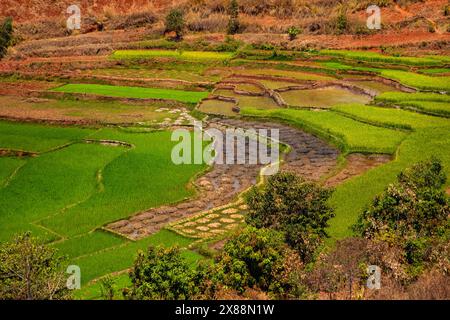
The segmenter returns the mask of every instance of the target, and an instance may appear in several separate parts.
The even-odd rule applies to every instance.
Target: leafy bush
[[[226,243],[223,252],[214,266],[210,275],[216,289],[225,286],[233,289],[242,294],[246,289],[256,287],[267,292],[274,297],[283,298],[291,297],[293,295],[298,296],[303,289],[299,288],[298,275],[300,268],[298,256],[287,247],[283,240],[283,234],[271,229],[248,227],[246,229]]]
[[[174,32],[176,36],[175,35],[175,40],[179,40],[182,39],[185,27],[184,15],[182,10],[177,9],[172,9],[166,17],[165,24],[165,31],[168,32]]]
[[[328,201],[332,193],[330,189],[325,189],[316,184],[311,182],[307,182],[295,175],[290,173],[279,173],[269,178],[267,183],[262,189],[254,188],[250,191],[246,198],[247,203],[249,207],[249,213],[247,217],[247,223],[259,228],[272,228],[284,232],[286,242],[298,252],[303,261],[310,261],[315,250],[321,242],[322,238],[328,236],[325,230],[328,220],[334,216],[332,208],[328,205]]]
[[[9,17],[5,19],[3,23],[0,27],[0,58],[1,58],[6,54],[8,46],[11,45],[12,40],[13,26],[13,22],[12,18]]]
[[[301,30],[298,28],[294,26],[292,26],[288,28],[287,32],[290,40],[292,41],[296,39],[297,35],[301,33]]]
[[[446,176],[440,161],[434,158],[428,161],[421,162],[399,174],[397,183],[392,184],[380,195],[376,197],[370,207],[363,212],[358,221],[356,228],[363,235],[369,238],[374,238],[388,234],[400,239],[417,240],[418,238],[436,236],[444,233],[448,227],[447,223],[450,212],[450,206],[446,194],[442,189],[446,181]],[[413,245],[411,241],[408,245]]]
[[[66,276],[65,271],[62,266],[64,259],[56,255],[56,250],[40,243],[28,233],[16,237],[16,238],[10,242],[4,243],[0,245],[0,300],[35,300],[66,299],[70,297],[68,289],[66,287]]]
[[[146,254],[140,251],[134,263],[133,269],[130,271],[130,275],[132,286],[130,290],[124,293],[126,298],[134,300],[153,300],[157,299],[170,300],[190,299],[197,293],[198,283],[196,280],[196,271],[191,269],[188,264],[182,257],[179,249],[175,247],[167,249],[160,247],[156,247],[150,246]]]

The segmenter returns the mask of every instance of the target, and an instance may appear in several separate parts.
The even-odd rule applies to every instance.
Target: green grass
[[[363,175],[352,179],[337,187],[331,199],[331,203],[336,209],[335,213],[336,215],[330,222],[330,227],[327,229],[332,241],[336,239],[341,239],[352,235],[351,226],[356,222],[359,215],[367,204],[368,205],[377,194],[381,193],[388,184],[394,182],[397,176],[401,171],[417,162],[427,159],[432,156],[438,157],[443,161],[448,178],[450,175],[450,139],[450,127],[438,128],[431,127],[418,130],[407,137],[403,142],[398,150],[396,159],[394,161],[371,170]]]
[[[14,173],[23,165],[26,163],[26,160],[24,159],[9,157],[0,157],[0,189],[5,186]]]
[[[430,127],[439,127],[450,126],[450,120],[437,117],[424,115],[413,112],[391,108],[387,108],[375,107],[357,104],[351,104],[347,105],[342,105],[334,106],[332,110],[360,121],[382,126],[405,129],[410,129],[408,130]]]
[[[189,103],[195,103],[208,96],[208,92],[187,91],[170,89],[148,88],[139,87],[117,86],[108,85],[88,84],[66,84],[64,86],[52,89],[52,91],[60,92],[90,94],[114,97],[134,98],[141,99],[157,99],[172,100]]]
[[[375,63],[383,63],[403,65],[424,66],[437,66],[441,65],[446,62],[441,59],[426,57],[399,57],[383,55],[375,52],[367,51],[360,51],[338,50],[321,50],[320,53],[322,55],[330,56],[353,60],[360,61]]]
[[[166,247],[175,246],[185,248],[195,240],[186,238],[171,231],[165,230],[161,231],[146,238],[135,242],[127,241],[124,245],[116,247],[72,260],[71,263],[79,266],[81,270],[81,280],[83,285],[92,280],[107,274],[122,271],[131,267],[137,254],[138,250],[146,250],[151,245],[161,245]],[[183,255],[189,262],[194,263],[202,259],[202,256],[192,251],[184,251]]]
[[[444,102],[421,101],[417,101],[411,100],[413,101],[408,101],[396,103],[398,105],[404,108],[409,109],[413,109],[418,111],[424,113],[443,116],[450,117],[450,103]]]
[[[428,68],[426,69],[420,69],[419,72],[421,73],[433,75],[438,75],[443,74],[450,73],[450,68]]]
[[[380,72],[381,76],[398,81],[405,85],[419,89],[425,90],[444,91],[450,91],[450,76],[434,77],[411,72],[396,70],[391,70],[381,69]]]
[[[375,101],[377,102],[391,104],[407,109],[412,109],[417,111],[423,113],[447,117],[450,117],[450,96],[446,95],[429,93],[411,93],[388,92],[380,95],[376,97]]]
[[[82,129],[74,127],[68,128],[30,124],[25,124],[17,125],[16,123],[10,122],[0,121],[0,148],[26,151],[31,152],[44,152],[85,138],[92,134],[93,130]]]
[[[73,259],[77,258],[81,256],[89,255],[112,247],[116,247],[127,243],[127,239],[117,236],[101,231],[96,231],[91,233],[87,233],[80,236],[71,238],[64,241],[54,243],[52,246],[57,249],[60,253],[69,257]]]
[[[406,137],[406,133],[401,131],[369,125],[349,118],[331,111],[314,111],[289,109],[267,110],[245,109],[242,112],[243,115],[280,119],[286,121],[331,140],[336,143],[343,149],[350,152],[368,152],[393,154],[402,140]]]
[[[9,239],[13,234],[28,230],[30,222],[34,224],[41,219],[52,216],[69,206],[86,200],[94,193],[98,191],[98,186],[96,180],[96,175],[104,166],[122,153],[124,148],[114,148],[98,145],[75,144],[55,152],[47,153],[35,158],[29,159],[25,165],[21,167],[7,187],[0,189],[0,241]],[[76,225],[66,226],[70,229]]]
[[[235,53],[223,52],[194,51],[156,50],[117,50],[110,56],[114,59],[139,59],[166,58],[172,58],[184,60],[201,60],[217,60],[222,61],[231,59]]]
[[[413,93],[391,92],[387,92],[380,95],[375,98],[376,101],[385,102],[393,102],[416,101],[424,101],[439,102],[443,102],[450,103],[450,95],[446,95],[434,93]]]
[[[142,210],[181,200],[193,194],[193,190],[188,190],[184,187],[189,183],[190,178],[206,167],[202,165],[188,165],[176,166],[171,160],[171,151],[176,142],[171,142],[171,132],[158,132],[147,134],[121,132],[113,129],[103,129],[92,137],[96,139],[114,139],[131,143],[136,147],[129,150],[107,164],[102,171],[102,188],[100,192],[96,192],[82,202],[48,219],[41,221],[42,225],[59,233],[71,236],[82,234],[112,221],[124,218]]]

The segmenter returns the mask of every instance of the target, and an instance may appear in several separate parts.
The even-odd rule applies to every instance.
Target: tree
[[[179,300],[192,299],[198,292],[199,284],[196,270],[191,269],[188,264],[181,256],[178,248],[172,248],[154,247],[150,246],[146,254],[139,252],[130,275],[132,283],[132,287],[125,297],[134,300],[153,300],[157,299],[166,300]]]
[[[62,266],[64,258],[58,257],[55,250],[40,243],[28,233],[16,237],[13,241],[0,244],[0,299],[17,300],[39,300],[66,299],[70,298],[69,291],[66,287],[67,276]]]
[[[272,228],[284,232],[286,241],[291,247],[297,250],[303,261],[307,262],[311,261],[313,253],[322,240],[327,234],[325,230],[328,225],[328,220],[334,216],[334,210],[327,204],[333,190],[323,188],[315,183],[305,181],[299,177],[291,173],[286,173],[282,172],[270,177],[266,185],[261,189],[256,187],[252,188],[246,197],[246,201],[249,207],[249,213],[247,216],[247,223],[258,228]]]
[[[368,238],[380,237],[384,234],[389,234],[399,239],[419,240],[425,237],[430,237],[444,233],[448,228],[448,218],[450,214],[450,207],[448,199],[443,188],[446,181],[446,176],[440,161],[434,158],[417,164],[399,174],[397,182],[389,186],[382,194],[375,197],[372,203],[360,216],[355,229]]]
[[[185,27],[184,15],[182,10],[178,9],[172,9],[166,17],[165,26],[165,32],[174,32],[175,34],[175,40],[178,40],[177,41],[182,39]]]
[[[291,260],[300,261],[297,255],[284,243],[283,234],[275,230],[262,228],[248,227],[232,238],[226,243],[222,252],[213,268],[209,273],[212,281],[216,287],[223,287],[235,290],[240,293],[253,288],[267,292],[271,295],[277,297],[290,297],[294,292],[296,296],[302,291],[299,287],[298,277],[294,277],[299,274],[300,266]]]
[[[240,28],[239,15],[239,6],[237,0],[232,0],[230,1],[229,10],[228,8],[230,18],[228,24],[227,29],[227,33],[231,35],[238,33],[239,33]]]
[[[11,17],[9,17],[5,19],[3,23],[0,27],[0,58],[1,58],[6,54],[8,46],[11,45],[12,40],[13,26],[13,21]]]

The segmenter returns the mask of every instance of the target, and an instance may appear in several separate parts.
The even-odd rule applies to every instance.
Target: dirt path
[[[347,180],[360,175],[371,169],[375,168],[392,160],[392,157],[387,155],[369,155],[354,153],[356,154],[351,154],[346,158],[347,162],[344,168],[338,173],[334,176],[328,179],[325,184],[327,186],[335,186],[340,184]]]

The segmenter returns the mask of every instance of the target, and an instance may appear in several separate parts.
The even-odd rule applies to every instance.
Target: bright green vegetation
[[[101,172],[101,184],[98,188],[100,192],[95,192],[82,202],[65,210],[50,218],[40,221],[42,225],[63,235],[74,236],[88,232],[109,222],[124,218],[142,210],[183,199],[188,196],[192,195],[193,191],[189,191],[184,188],[192,177],[205,167],[200,165],[190,165],[176,166],[171,160],[171,151],[176,142],[171,142],[171,132],[156,132],[148,134],[130,133],[109,129],[102,129],[92,136],[93,139],[109,139],[126,141],[135,146],[104,166]]]
[[[124,245],[112,247],[108,249],[74,259],[70,262],[80,266],[82,273],[82,284],[85,284],[92,280],[102,276],[108,274],[125,270],[131,267],[138,251],[139,250],[146,250],[151,245],[159,245],[169,247],[177,245],[183,249],[193,242],[193,239],[189,239],[167,230],[161,230],[161,231],[141,240],[135,242],[131,241],[126,241]],[[190,263],[195,263],[204,258],[195,252],[186,250],[182,254]]]
[[[118,86],[91,84],[67,84],[63,86],[51,90],[57,92],[76,93],[100,95],[114,97],[134,98],[141,99],[159,99],[172,100],[189,103],[195,103],[208,96],[208,92],[187,91],[167,89],[136,87]]]
[[[424,101],[441,102],[445,102],[450,103],[450,95],[446,95],[434,93],[412,93],[392,92],[388,92],[380,95],[376,97],[376,101],[387,102],[393,102],[416,101]]]
[[[83,269],[83,283],[108,273],[124,270],[130,266],[138,249],[144,249],[150,244],[178,245],[185,247],[192,241],[170,232],[161,232],[141,241],[134,242],[97,230],[105,224],[155,206],[178,201],[193,194],[193,190],[186,188],[191,178],[205,169],[205,165],[193,165],[177,166],[171,162],[171,150],[175,143],[170,141],[170,132],[133,133],[115,129],[82,129],[0,122],[1,141],[0,149],[5,147],[19,149],[16,143],[23,149],[48,150],[49,146],[57,149],[34,157],[18,158],[0,157],[0,241],[8,240],[15,234],[29,230],[36,236],[48,242],[57,241],[52,244]],[[105,139],[122,141],[131,144],[132,148],[110,146],[83,142],[86,137],[95,140]],[[193,261],[202,257],[187,250],[185,256]],[[52,138],[58,135],[64,139],[56,140]],[[32,133],[35,140],[28,139]]]
[[[253,110],[249,109],[242,111],[245,115],[279,119],[313,132],[337,143],[344,151],[351,152],[358,150],[362,146],[365,152],[383,152],[395,154],[395,159],[391,162],[371,170],[362,175],[349,180],[337,186],[330,203],[336,208],[336,217],[331,219],[328,231],[331,237],[330,242],[353,235],[350,228],[356,221],[358,216],[366,205],[391,182],[395,181],[397,175],[404,169],[419,161],[428,159],[432,156],[440,158],[444,164],[447,175],[450,176],[450,120],[437,117],[424,115],[409,111],[361,105],[340,105],[332,108],[333,111],[325,111],[317,112],[305,110]],[[412,94],[417,98],[444,99],[437,94]],[[409,94],[397,93],[387,93],[387,98],[403,98]],[[389,127],[408,129],[409,132],[389,129]]]
[[[241,113],[248,116],[255,116],[267,118],[274,118],[289,122],[301,128],[318,134],[333,141],[349,152],[362,152],[385,153],[391,154],[394,153],[401,141],[406,137],[406,133],[400,131],[374,126],[351,119],[347,117],[331,111],[314,111],[289,109],[267,110],[245,109]]]
[[[450,73],[450,68],[431,68],[427,69],[420,69],[419,72],[422,73],[434,75],[446,74]]]
[[[214,114],[230,116],[236,116],[237,114],[232,110],[235,105],[231,102],[224,101],[218,100],[204,100],[199,107],[199,111],[209,114]]]
[[[376,97],[377,102],[392,104],[399,106],[406,109],[413,109],[419,112],[448,117],[450,117],[450,96],[446,95],[437,94],[429,93],[412,93],[414,94],[403,93],[387,92]]]
[[[19,150],[31,152],[43,152],[86,138],[95,131],[76,128],[63,128],[50,126],[46,127],[41,125],[29,124],[17,125],[16,123],[0,122],[0,149],[6,149]]]
[[[330,56],[353,60],[360,61],[375,63],[383,63],[404,65],[425,66],[437,66],[442,65],[444,61],[438,58],[424,57],[399,57],[383,55],[378,53],[367,51],[360,51],[338,50],[321,50],[319,54]]]
[[[376,72],[379,70],[376,68],[357,66],[353,66],[339,62],[335,61],[326,61],[319,63],[324,67],[334,70],[345,71],[352,70],[356,71],[369,72]]]
[[[222,61],[231,59],[235,53],[219,52],[195,51],[190,51],[158,50],[117,50],[110,56],[114,59],[140,59],[165,58],[172,58],[186,60],[217,60]]]
[[[78,300],[101,300],[106,298],[102,296],[102,285],[100,280],[95,282],[87,284],[80,289],[74,292],[74,298]],[[128,272],[125,272],[118,275],[112,276],[114,283],[114,287],[115,291],[114,300],[123,300],[123,295],[121,289],[132,286],[132,283],[129,277]]]
[[[115,287],[117,290],[115,298],[122,299],[121,289],[130,286],[131,284],[128,274],[125,270],[131,267],[137,254],[138,250],[145,251],[149,245],[169,247],[176,246],[183,248],[187,247],[193,240],[185,238],[173,232],[166,230],[162,230],[146,239],[135,242],[128,242],[121,246],[111,248],[103,253],[99,252],[93,255],[74,260],[74,263],[79,264],[81,268],[88,270],[92,269],[93,271],[83,275],[82,281],[85,285],[79,290],[75,292],[76,299],[101,299],[101,282],[88,283],[89,281],[107,274],[122,271],[123,273],[113,276]],[[192,266],[195,266],[200,260],[204,260],[204,257],[190,250],[183,250],[181,253],[182,257]],[[95,272],[96,268],[95,263],[104,264],[110,264],[99,268],[101,272]],[[110,251],[117,251],[117,253],[113,253]]]
[[[26,160],[18,158],[8,157],[1,157],[0,155],[0,189],[5,186],[16,171],[19,168],[26,162]]]
[[[434,77],[411,72],[396,70],[388,70],[384,69],[380,71],[381,76],[398,81],[405,85],[424,90],[450,91],[450,77],[446,76],[438,77]]]
[[[343,114],[347,116],[363,122],[368,122],[372,124],[396,128],[409,129],[409,130],[430,127],[442,127],[450,125],[450,120],[437,117],[424,115],[417,113],[391,108],[374,107],[363,105],[354,104],[352,105],[341,105],[333,107],[332,110]]]
[[[389,163],[369,171],[363,175],[350,180],[337,187],[332,199],[332,203],[336,209],[336,217],[330,221],[329,233],[333,239],[340,239],[350,236],[353,232],[348,228],[356,222],[358,216],[367,204],[371,202],[375,195],[381,193],[388,184],[394,182],[398,174],[404,169],[419,161],[426,160],[433,156],[440,158],[445,165],[447,176],[450,176],[450,140],[450,126],[441,128],[429,128],[419,129],[414,133],[408,136],[402,143],[397,153],[396,159]]]
[[[450,103],[444,102],[421,101],[417,101],[411,100],[413,101],[408,101],[396,103],[398,105],[404,108],[413,109],[418,111],[422,113],[426,113],[443,116],[450,117]]]
[[[348,90],[335,87],[325,87],[325,88],[298,90],[293,90],[282,92],[280,94],[287,104],[291,106],[306,107],[328,108],[336,104],[343,103],[366,103],[370,101],[370,97],[365,95],[356,94]]]

